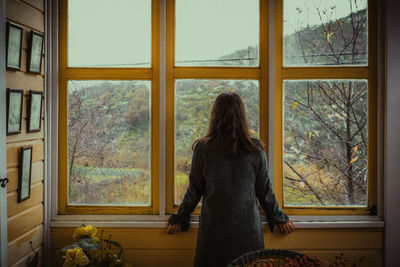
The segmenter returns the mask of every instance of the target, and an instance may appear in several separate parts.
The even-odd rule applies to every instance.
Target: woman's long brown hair
[[[193,147],[198,143],[202,143],[210,150],[222,149],[224,153],[236,156],[246,151],[250,152],[253,151],[261,151],[261,141],[250,136],[246,115],[245,107],[239,95],[233,92],[226,92],[220,94],[215,101],[210,116],[208,132],[204,137],[198,139],[194,142]]]

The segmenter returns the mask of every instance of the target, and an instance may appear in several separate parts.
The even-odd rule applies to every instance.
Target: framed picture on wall
[[[41,72],[42,59],[43,49],[43,45],[44,35],[35,31],[31,31],[30,43],[27,68],[27,71],[31,73],[35,73],[40,74]]]
[[[7,21],[6,47],[6,65],[7,69],[16,70],[20,70],[21,68],[21,54],[22,44],[23,28],[20,26],[16,24]]]
[[[7,89],[6,100],[6,129],[7,135],[16,134],[21,133],[22,111],[23,95],[23,90],[15,89]]]
[[[42,104],[43,94],[42,92],[34,91],[31,90],[29,93],[29,99],[27,113],[28,117],[27,128],[27,132],[37,132],[41,130],[41,124]]]
[[[18,191],[18,202],[24,201],[30,197],[31,179],[32,156],[33,147],[31,146],[23,146],[25,147],[21,147],[19,165],[19,170]]]

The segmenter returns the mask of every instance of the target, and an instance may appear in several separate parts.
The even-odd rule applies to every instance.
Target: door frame
[[[6,0],[0,0],[0,178],[5,178],[7,173],[6,172],[6,65],[5,67],[6,59],[6,22]],[[7,186],[4,188],[0,187],[0,266],[8,266],[8,258],[7,215]]]

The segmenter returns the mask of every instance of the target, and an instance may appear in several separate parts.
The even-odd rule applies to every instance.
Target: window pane
[[[337,65],[359,65],[363,66],[368,64],[368,23],[367,0],[284,0],[284,41],[283,60],[285,66],[314,66]]]
[[[175,47],[175,66],[258,66],[259,42],[259,0],[176,0]]]
[[[150,124],[150,95],[151,81],[68,81],[68,88],[68,193],[68,204],[93,205],[149,205],[151,201],[150,149],[151,145]]]
[[[213,103],[218,95],[223,92],[230,91],[234,91],[240,95],[247,108],[247,113],[251,134],[256,137],[258,136],[259,122],[259,84],[257,80],[177,80],[175,84],[175,194],[175,204],[180,204],[186,191],[188,184],[188,176],[190,169],[192,154],[191,146],[196,139],[205,135],[208,128],[208,122]]]
[[[367,206],[367,173],[368,151],[368,89],[366,80],[330,80],[320,81],[310,80],[306,81],[284,81],[284,153],[283,157],[284,197],[285,206]]]
[[[151,63],[151,0],[120,0],[116,1],[108,0],[68,0],[68,67],[150,67]]]

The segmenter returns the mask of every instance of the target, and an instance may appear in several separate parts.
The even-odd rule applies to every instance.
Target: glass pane
[[[68,175],[69,179],[68,192],[68,204],[91,205],[149,205],[151,201],[151,162],[150,157],[151,145],[150,122],[150,95],[151,81],[68,81]]]
[[[176,0],[175,45],[175,66],[258,66],[259,45],[259,0]]]
[[[187,188],[192,156],[192,145],[196,139],[205,135],[208,128],[208,122],[213,103],[218,95],[223,92],[230,91],[234,91],[240,95],[247,108],[247,116],[250,128],[251,134],[256,137],[258,136],[259,124],[259,84],[257,80],[194,80],[177,80],[175,84],[175,190],[174,194],[175,200],[175,204],[179,205],[182,200]]]
[[[341,65],[351,65],[364,66],[368,64],[368,13],[367,0],[284,0],[284,37],[283,62],[285,66],[310,66]]]
[[[283,166],[284,188],[284,201],[286,206],[315,206],[319,207],[340,206],[367,206],[367,174],[368,152],[368,89],[366,80],[307,80],[305,81],[284,81],[284,144]]]
[[[68,67],[151,67],[151,0],[120,0],[116,1],[108,0],[68,0]]]

